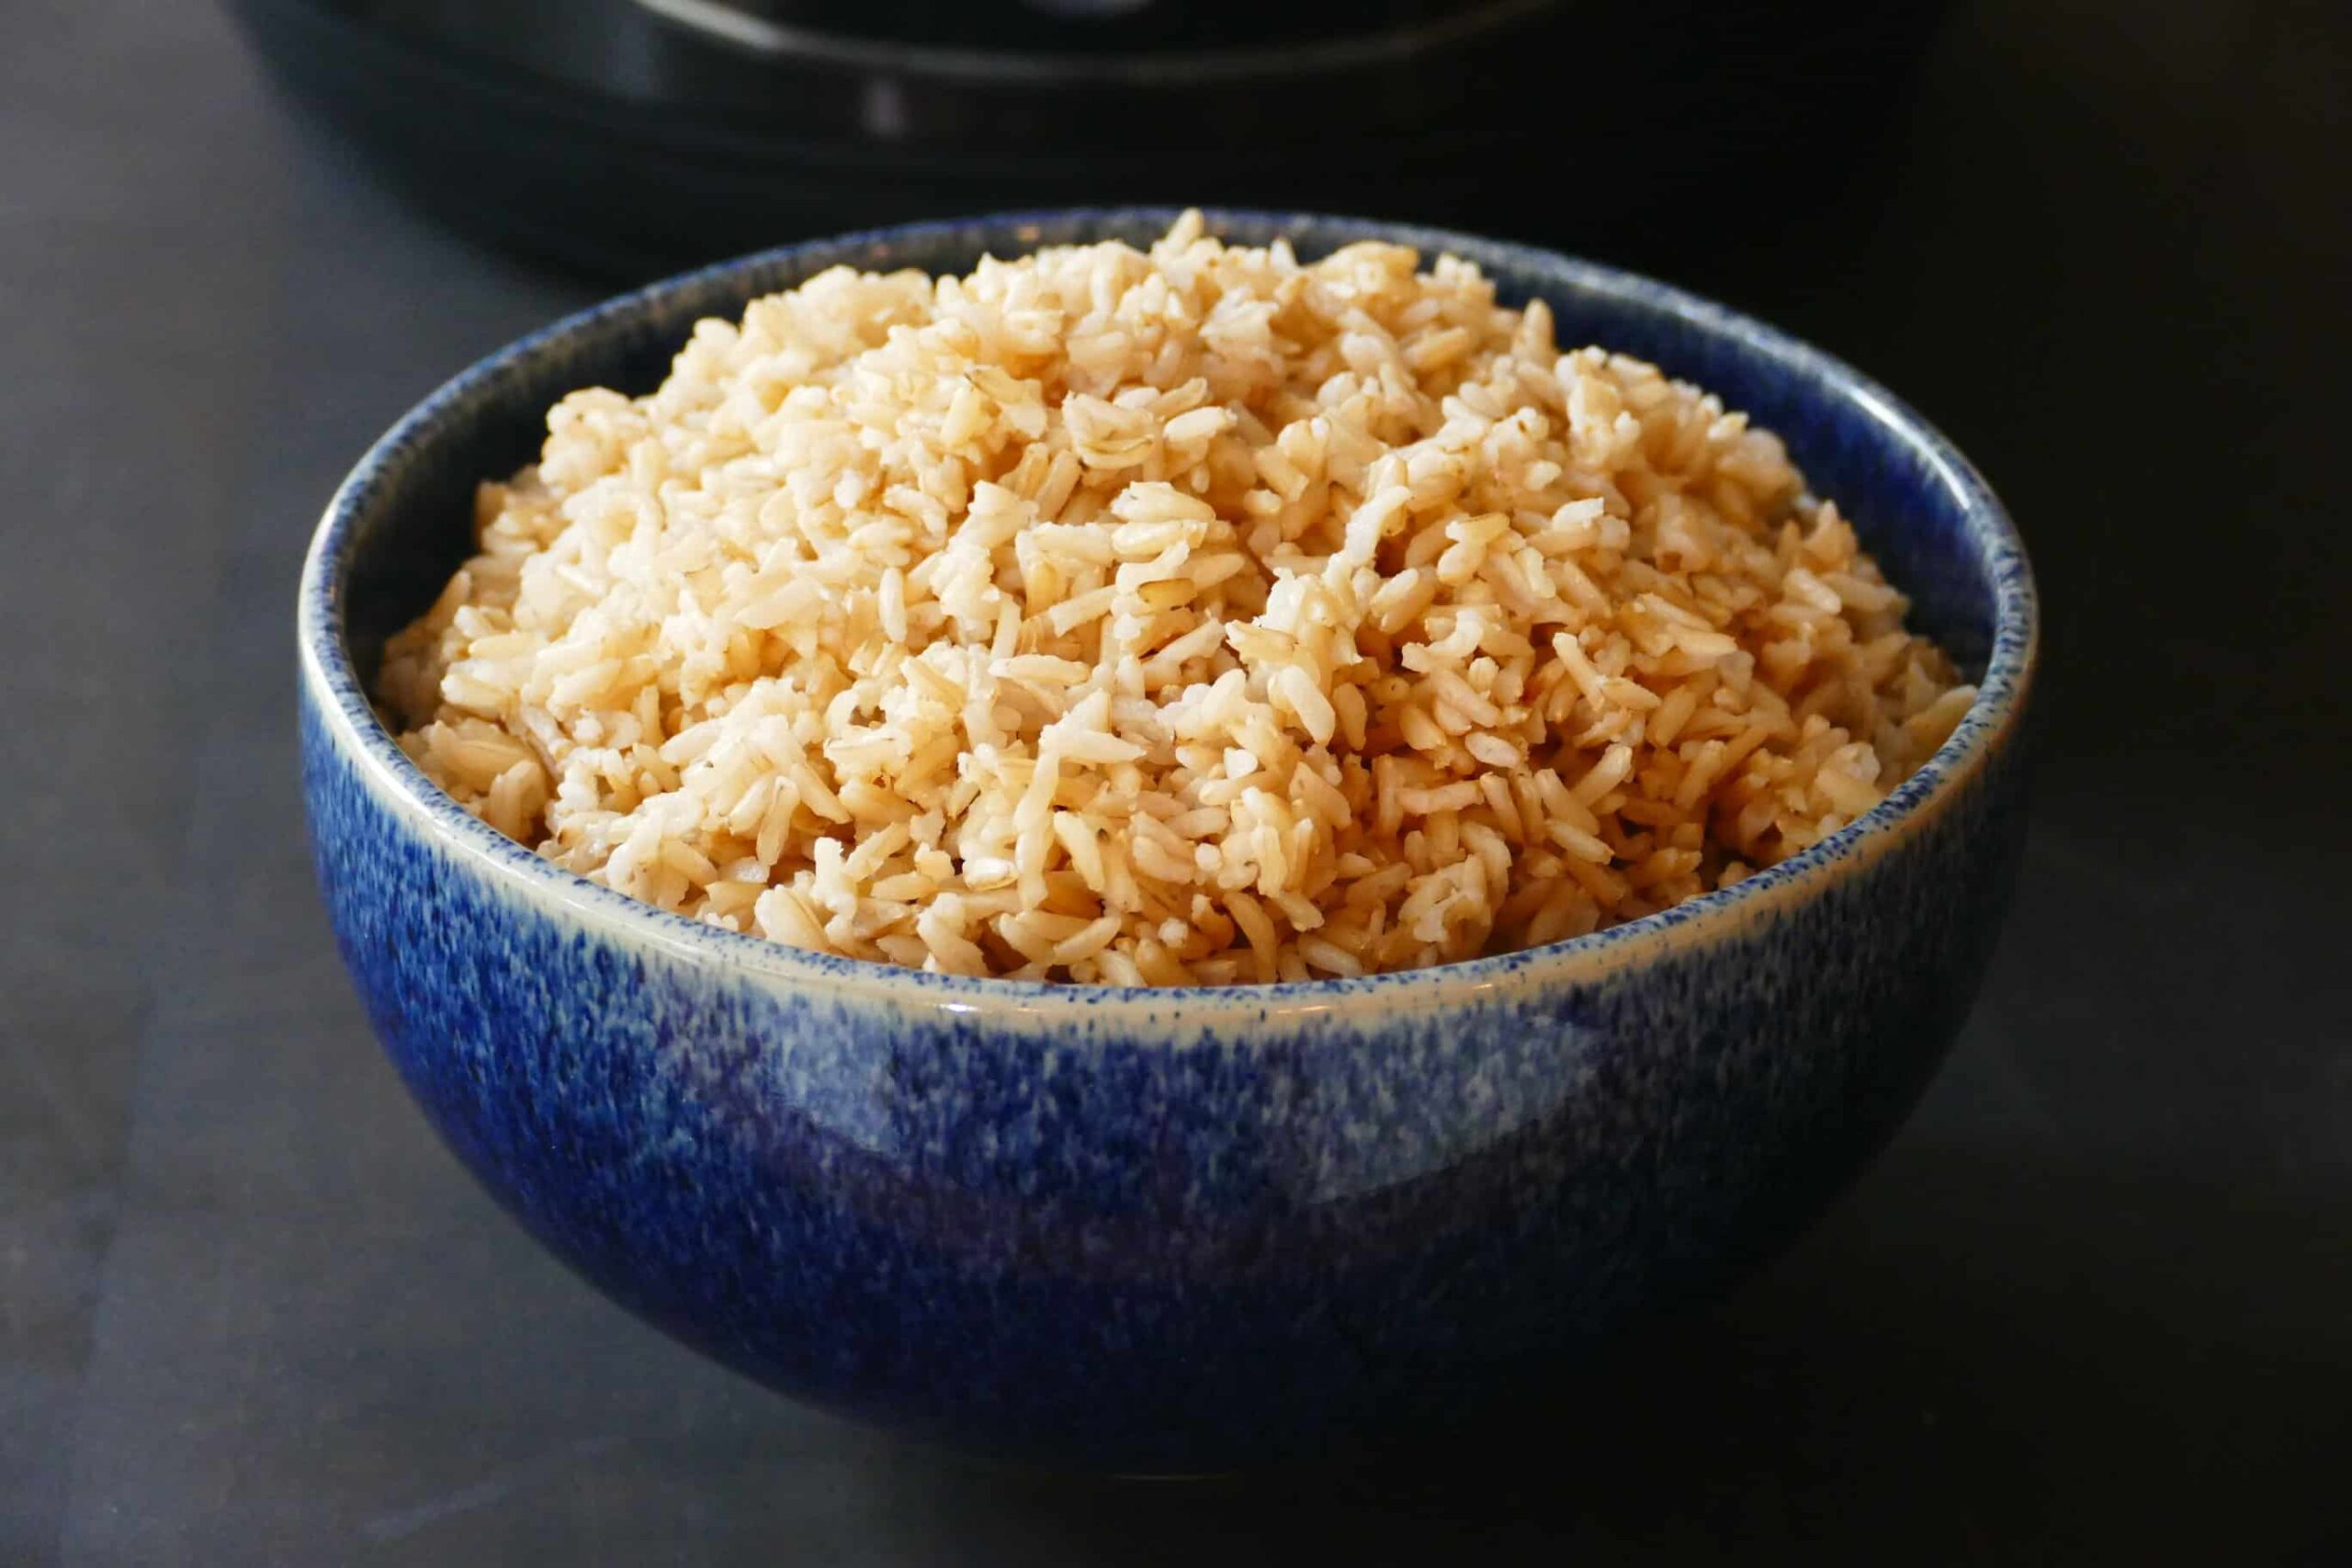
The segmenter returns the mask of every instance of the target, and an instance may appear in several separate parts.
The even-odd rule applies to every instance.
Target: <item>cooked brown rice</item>
[[[1305,265],[1285,246],[1227,247],[1189,213],[1147,254],[1119,243],[1053,248],[954,278],[832,269],[728,322],[703,321],[651,396],[584,389],[556,406],[539,465],[479,492],[480,552],[388,650],[379,688],[405,750],[468,809],[561,866],[687,917],[811,950],[960,973],[1155,985],[1291,980],[1426,965],[1577,936],[1735,882],[1866,812],[1951,733],[1972,699],[1829,502],[1813,498],[1776,438],[1649,365],[1593,347],[1560,352],[1545,306],[1503,310],[1475,265],[1367,243]]]

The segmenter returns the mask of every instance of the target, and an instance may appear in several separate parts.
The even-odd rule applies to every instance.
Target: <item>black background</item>
[[[1861,365],[1941,423],[2001,488],[2030,539],[2047,598],[2047,708],[2034,834],[2013,920],[1974,1021],[1918,1116],[1871,1175],[1787,1258],[1704,1317],[1628,1348],[1550,1423],[1437,1463],[1175,1488],[1003,1474],[834,1423],[743,1385],[635,1325],[528,1245],[434,1143],[366,1035],[311,892],[293,778],[291,600],[301,545],[334,479],[376,433],[434,382],[590,292],[443,234],[287,115],[211,6],[18,0],[0,58],[0,1552],[8,1562],[990,1562],[1560,1560],[1577,1552],[1692,1562],[1798,1549],[1826,1560],[2317,1562],[2352,1548],[2352,1022],[2346,982],[2346,541],[2347,31],[2336,4],[1965,5],[1939,38],[1880,185],[1780,226],[1735,225],[1672,266],[1603,231],[1577,247],[1601,259],[1637,259],[1785,324]]]

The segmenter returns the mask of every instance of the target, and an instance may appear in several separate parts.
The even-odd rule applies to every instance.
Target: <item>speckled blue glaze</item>
[[[555,870],[460,811],[394,748],[361,694],[384,634],[419,611],[464,550],[471,482],[529,458],[548,404],[580,384],[650,388],[693,322],[836,264],[954,269],[1046,243],[1157,233],[1172,214],[1125,210],[1020,216],[902,229],[782,250],[663,283],[569,320],[480,364],[433,395],[371,450],[336,495],[316,537],[300,597],[303,768],[319,874],[343,953],[390,1057],[447,1143],[528,1229],[605,1291],[662,1327],[775,1388],[872,1421],[989,1452],[1108,1471],[1219,1471],[1465,1414],[1530,1373],[1562,1365],[1644,1308],[1721,1286],[1786,1241],[1894,1131],[1964,1017],[2001,916],[2022,831],[2023,716],[2037,635],[2024,552],[1996,499],[1962,457],[1884,390],[1777,332],[1664,286],[1542,252],[1447,233],[1311,216],[1219,213],[1212,227],[1245,242],[1287,235],[1306,254],[1372,235],[1477,260],[1510,299],[1546,298],[1566,343],[1595,341],[1655,359],[1781,433],[1821,491],[1838,497],[1929,628],[1981,679],[1984,696],[1935,761],[1862,822],[1741,886],[1592,938],[1408,976],[1224,991],[1137,992],[956,979],[808,955],[690,924]]]

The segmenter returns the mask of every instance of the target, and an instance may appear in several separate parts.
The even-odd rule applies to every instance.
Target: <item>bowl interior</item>
[[[1781,435],[1817,493],[1836,499],[1894,583],[1913,597],[1913,624],[1943,644],[1972,679],[1984,679],[2007,600],[2003,579],[2023,569],[1996,506],[1967,465],[1882,390],[1796,341],[1676,289],[1537,250],[1405,226],[1306,216],[1219,212],[1211,230],[1231,240],[1257,244],[1285,236],[1308,258],[1362,238],[1390,238],[1476,260],[1512,305],[1541,295],[1555,313],[1564,347],[1593,343],[1654,361]],[[358,476],[338,559],[331,559],[347,656],[363,682],[371,682],[384,639],[426,607],[470,549],[471,494],[478,480],[504,476],[537,457],[548,407],[576,388],[603,385],[638,395],[657,386],[696,319],[736,316],[752,298],[787,288],[831,265],[965,272],[985,253],[1010,255],[1039,245],[1116,237],[1145,245],[1168,225],[1170,209],[1074,212],[927,225],[790,247],[654,285],[547,329],[458,378],[406,421]]]

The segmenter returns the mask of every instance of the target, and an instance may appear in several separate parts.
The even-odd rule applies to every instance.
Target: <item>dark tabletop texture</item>
[[[2068,6],[2005,0],[1960,6],[1920,85],[1884,182],[1678,261],[1599,231],[1581,249],[1664,271],[1811,336],[1892,385],[1945,427],[2007,495],[2038,560],[2050,620],[2041,782],[2017,909],[1975,1018],[1917,1117],[1875,1168],[1788,1258],[1707,1314],[1627,1348],[1548,1423],[1437,1461],[1178,1487],[1009,1474],[902,1445],[762,1393],[637,1325],[526,1241],[433,1139],[369,1039],[311,891],[293,767],[291,602],[302,544],[334,481],[378,431],[449,372],[593,294],[422,220],[281,103],[214,6],[191,0],[18,0],[0,19],[0,1563],[1168,1563],[1711,1561],[1804,1551],[1818,1561],[2320,1562],[2352,1551],[2352,1002],[2344,902],[2352,553],[2345,495],[2351,60],[2342,6],[2323,0]]]

